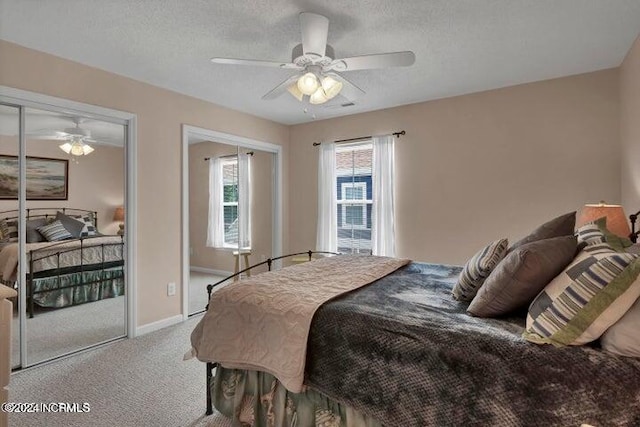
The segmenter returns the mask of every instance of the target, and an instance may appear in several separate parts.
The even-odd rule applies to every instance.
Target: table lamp
[[[606,226],[609,231],[618,236],[628,238],[631,232],[627,218],[622,206],[618,205],[607,204],[603,201],[598,204],[586,204],[581,211],[576,222],[576,228],[603,217],[606,217]]]
[[[119,235],[123,235],[124,233],[124,222],[123,222],[125,218],[124,215],[124,206],[120,206],[115,209],[113,217],[113,221],[115,221],[120,222],[119,227],[119,229],[117,233]]]

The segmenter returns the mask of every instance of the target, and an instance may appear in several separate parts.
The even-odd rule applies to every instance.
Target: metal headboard
[[[48,219],[49,218],[55,218],[58,211],[59,211],[66,215],[80,215],[91,214],[94,219],[94,226],[98,228],[98,215],[97,211],[83,209],[62,207],[58,208],[54,207],[48,208],[29,208],[25,210],[27,220],[31,219],[42,218]],[[19,210],[15,209],[14,210],[0,211],[0,219],[10,220],[19,218]]]
[[[640,215],[640,211],[636,212],[636,213],[629,216],[630,221],[631,225],[631,233],[629,237],[632,242],[636,244],[638,236],[640,234],[640,230],[636,231],[635,226],[637,220],[639,215]]]

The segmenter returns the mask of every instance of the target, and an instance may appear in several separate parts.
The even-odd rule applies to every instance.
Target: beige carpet
[[[231,422],[218,413],[205,418],[205,365],[197,360],[182,361],[182,356],[190,347],[189,341],[190,333],[202,316],[196,316],[183,323],[134,339],[121,341],[62,360],[16,373],[12,375],[9,390],[9,401],[14,402],[89,402],[91,411],[86,413],[10,414],[10,425],[15,427],[26,426],[66,427],[83,426],[124,426],[141,427],[148,426],[231,427]]]
[[[125,307],[126,301],[124,296],[83,304],[56,309],[47,309],[36,307],[34,318],[27,318],[27,351],[29,364],[37,363],[49,359],[107,340],[126,335],[125,322]],[[14,308],[14,318],[12,324],[12,366],[17,366],[19,362],[19,320],[17,314],[17,309]]]
[[[189,313],[197,313],[204,310],[208,302],[206,288],[208,284],[214,284],[225,277],[206,273],[190,271],[189,292]],[[228,282],[224,284],[230,283]]]

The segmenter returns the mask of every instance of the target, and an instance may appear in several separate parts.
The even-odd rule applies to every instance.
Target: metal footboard
[[[253,269],[264,265],[268,265],[268,271],[271,271],[272,267],[274,261],[297,256],[307,255],[310,262],[314,254],[331,255],[341,255],[340,253],[324,251],[310,251],[294,253],[268,259],[237,272],[213,284],[207,285],[208,300],[210,300],[213,289],[223,283]],[[213,406],[211,392],[211,388],[213,381],[213,369],[217,367],[219,363],[211,362],[206,362],[206,415],[211,415],[213,412]],[[207,304],[205,310],[209,310],[209,304]]]

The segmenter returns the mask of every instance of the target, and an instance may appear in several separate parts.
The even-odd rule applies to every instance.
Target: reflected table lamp
[[[117,233],[119,235],[123,235],[124,233],[124,208],[125,207],[121,206],[115,209],[113,217],[113,221],[115,221],[120,222],[119,227],[119,229]]]
[[[583,225],[606,216],[606,228],[612,233],[618,236],[627,238],[630,236],[631,232],[627,218],[622,206],[618,205],[607,204],[603,201],[598,204],[586,204],[582,209],[576,223],[576,229]]]

